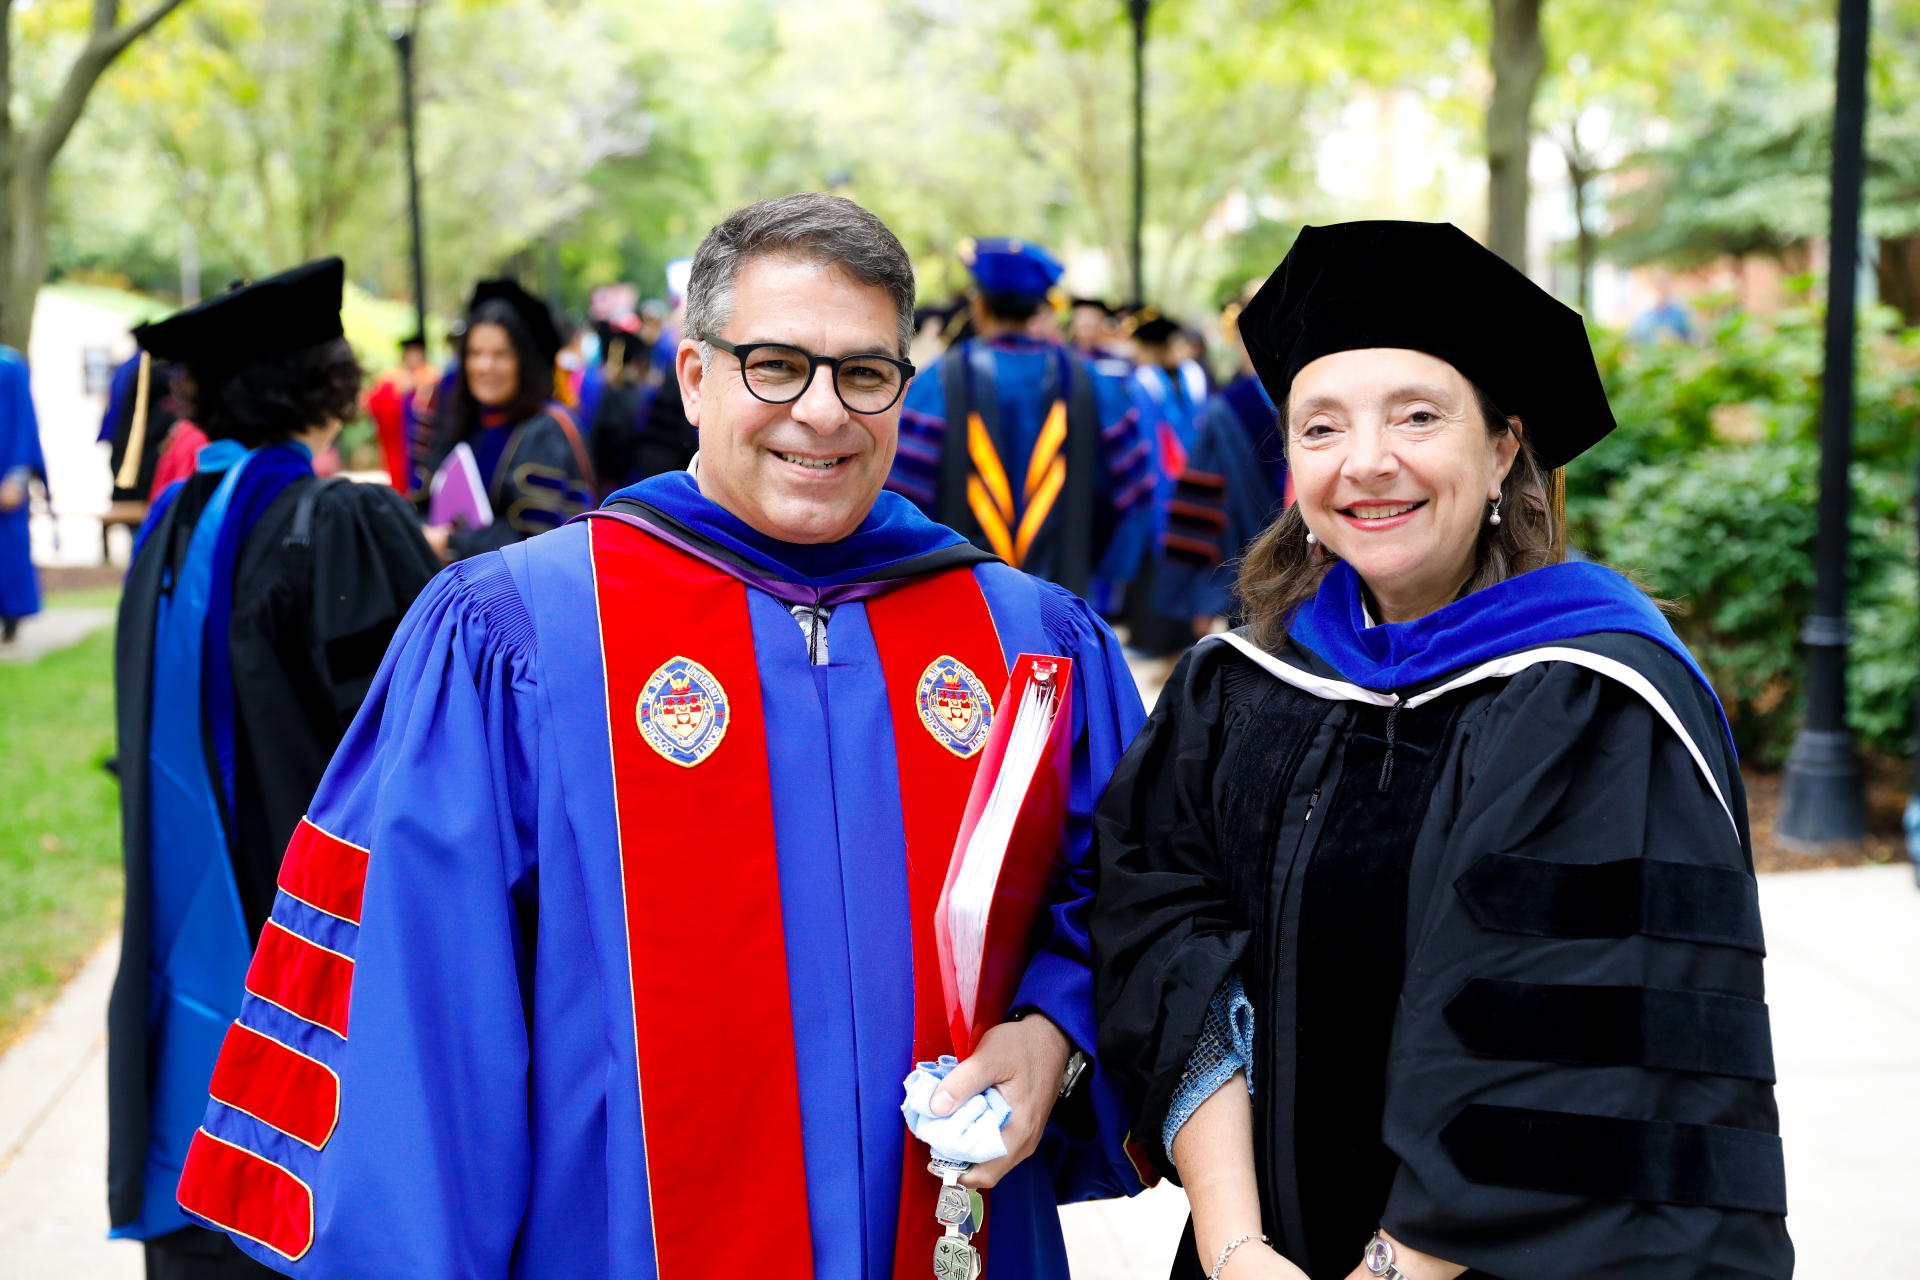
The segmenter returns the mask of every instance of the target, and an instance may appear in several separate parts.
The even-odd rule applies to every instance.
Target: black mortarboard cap
[[[303,349],[343,336],[341,313],[345,267],[338,256],[308,263],[263,280],[238,283],[228,291],[164,319],[134,328],[133,335],[140,346],[157,358],[185,363],[203,381],[224,378],[256,359]]]
[[[1540,465],[1547,470],[1567,464],[1613,430],[1615,426],[1581,317],[1530,280],[1526,275],[1449,223],[1363,221],[1303,229],[1281,265],[1237,319],[1255,369],[1273,401],[1283,403],[1299,370],[1323,356],[1354,349],[1394,348],[1418,350],[1448,362],[1489,396],[1503,413],[1521,418]]]
[[[480,281],[476,286],[468,307],[469,324],[473,313],[486,302],[497,300],[506,303],[520,318],[542,354],[550,359],[557,355],[563,344],[551,308],[526,290],[515,280],[507,277]]]
[[[1131,334],[1136,340],[1155,345],[1167,343],[1181,328],[1177,322],[1154,313],[1150,318],[1143,320],[1135,326]]]

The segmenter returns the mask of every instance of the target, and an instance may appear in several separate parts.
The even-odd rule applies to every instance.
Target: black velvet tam
[[[226,375],[259,358],[295,351],[344,336],[340,316],[345,271],[341,258],[331,256],[256,282],[242,282],[226,292],[158,322],[141,325],[132,331],[137,343],[156,358],[186,363],[203,379]]]
[[[546,303],[534,296],[509,277],[479,281],[467,308],[470,315],[488,301],[497,300],[507,303],[521,319],[542,355],[548,358],[556,356],[563,345],[551,310]]]
[[[1580,316],[1451,223],[1363,221],[1302,229],[1291,251],[1239,317],[1239,327],[1258,375],[1275,403],[1284,403],[1297,372],[1321,357],[1350,349],[1409,348],[1445,360],[1485,392],[1503,413],[1520,417],[1544,469],[1563,466],[1602,439],[1615,425]]]

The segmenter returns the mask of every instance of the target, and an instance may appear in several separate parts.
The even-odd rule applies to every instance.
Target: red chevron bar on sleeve
[[[336,1074],[322,1063],[237,1022],[230,1027],[211,1079],[210,1095],[214,1100],[251,1116],[318,1150],[326,1145],[338,1120],[339,1086]]]
[[[288,846],[277,881],[279,888],[298,900],[321,911],[358,925],[360,921],[369,852],[327,833],[303,817]]]
[[[347,1034],[354,962],[346,956],[316,944],[268,920],[247,975],[245,991],[346,1038]]]
[[[182,1207],[229,1232],[257,1242],[295,1262],[311,1248],[314,1232],[312,1190],[284,1168],[242,1148],[213,1137],[203,1129],[194,1133],[176,1194]]]

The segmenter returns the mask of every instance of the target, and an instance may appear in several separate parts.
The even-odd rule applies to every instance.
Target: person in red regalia
[[[924,1280],[939,1232],[928,1150],[902,1124],[902,1081],[916,1064],[952,1052],[932,922],[980,754],[1018,654],[1070,657],[1072,751],[1062,871],[1011,1008],[932,1097],[939,1115],[993,1086],[1012,1110],[1001,1157],[975,1165],[965,1183],[990,1190],[980,1246],[991,1280],[1067,1280],[1057,1203],[1139,1192],[1117,1092],[1097,1062],[1086,919],[1093,890],[1090,812],[1143,713],[1114,636],[1077,596],[1011,568],[882,488],[894,457],[912,327],[914,272],[901,244],[876,217],[842,197],[805,193],[744,208],[712,230],[696,256],[675,374],[702,448],[689,469],[648,478],[556,531],[462,560],[436,578],[396,634],[373,690],[294,839],[177,1193],[184,1209],[274,1269],[315,1280],[575,1280],[792,1275],[828,1280]]]

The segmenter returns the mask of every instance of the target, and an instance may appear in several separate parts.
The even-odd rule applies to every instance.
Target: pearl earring
[[[1496,526],[1501,525],[1502,519],[1499,508],[1499,500],[1496,499],[1491,501],[1491,509],[1489,517],[1489,524]]]
[[[1305,541],[1308,546],[1317,545],[1317,539],[1315,534],[1310,530],[1305,534]]]

